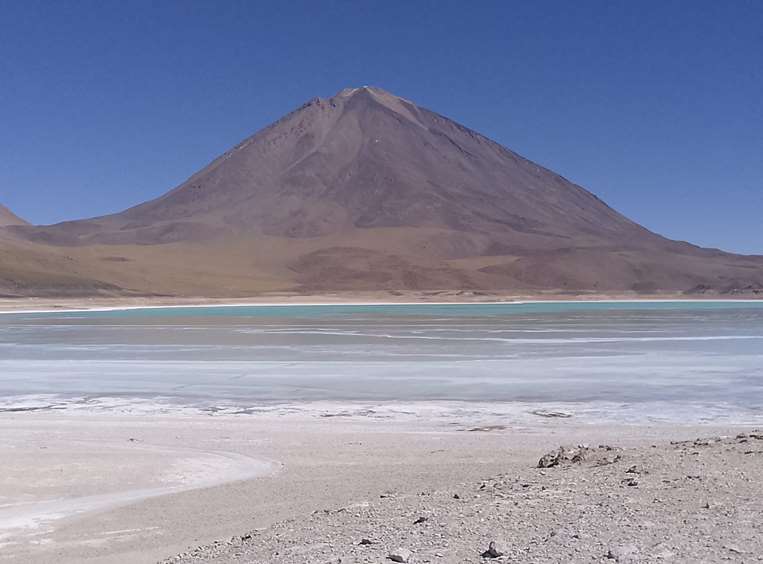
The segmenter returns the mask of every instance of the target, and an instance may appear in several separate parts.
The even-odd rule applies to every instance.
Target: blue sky
[[[35,223],[47,223],[117,211],[168,191],[229,147],[314,96],[329,96],[347,86],[377,85],[450,117],[581,184],[636,221],[667,236],[741,252],[763,252],[763,2],[738,0],[731,2],[680,1],[490,2],[432,1],[210,2],[42,2],[5,0],[0,21],[0,202]]]

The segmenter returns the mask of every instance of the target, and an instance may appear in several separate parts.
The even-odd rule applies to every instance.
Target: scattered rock
[[[597,461],[595,465],[600,467],[609,465],[614,464],[622,460],[622,455],[618,454],[613,457],[606,456]]]
[[[406,563],[410,562],[413,553],[409,550],[404,548],[400,548],[393,551],[388,555],[388,559],[394,562],[402,563]]]
[[[707,447],[719,442],[722,440],[720,437],[713,437],[709,438],[701,439],[699,438],[693,441],[693,445],[697,447]]]
[[[319,511],[303,520],[289,520],[252,534],[257,541],[235,536],[231,542],[216,543],[164,564],[197,564],[216,561],[265,562],[280,564],[311,562],[322,564],[341,556],[342,562],[446,563],[451,562],[611,562],[615,564],[635,564],[641,562],[720,562],[753,561],[763,550],[759,529],[759,484],[763,482],[763,468],[756,459],[743,454],[751,448],[763,449],[763,443],[751,438],[736,438],[734,434],[706,447],[696,447],[693,438],[680,446],[657,445],[658,451],[646,444],[622,449],[616,447],[579,445],[562,447],[548,453],[549,469],[513,468],[489,479],[481,475],[421,494],[419,489],[383,494],[394,499],[378,499],[342,510]],[[574,506],[585,510],[571,514],[565,508]],[[606,465],[622,455],[620,466]],[[411,548],[392,551],[398,544]],[[700,460],[690,454],[699,450]]]

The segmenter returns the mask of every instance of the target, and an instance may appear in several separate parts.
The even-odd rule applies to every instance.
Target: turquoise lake
[[[520,410],[557,409],[583,418],[618,421],[763,422],[763,302],[567,302],[563,303],[416,305],[231,306],[78,312],[0,314],[0,410],[59,409],[116,398],[123,404],[133,399],[161,401],[162,405],[237,410],[263,405],[327,402],[359,404],[408,403],[451,405],[460,402],[477,411],[482,404]]]

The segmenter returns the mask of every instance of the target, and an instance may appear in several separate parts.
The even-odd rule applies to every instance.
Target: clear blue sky
[[[711,1],[466,2],[461,1],[157,2],[44,2],[0,0],[0,201],[33,222],[47,223],[116,211],[164,193],[237,142],[314,96],[330,96],[345,86],[377,85],[448,116],[581,184],[630,217],[670,237],[742,252],[763,253],[763,1]]]

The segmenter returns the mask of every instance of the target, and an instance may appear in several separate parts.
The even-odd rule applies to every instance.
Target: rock
[[[638,470],[636,465],[633,465],[626,470],[626,473],[633,474],[640,474],[640,472]]]
[[[459,500],[460,499],[461,499],[459,494],[457,493],[453,495],[453,499]]]
[[[366,538],[364,538],[360,540],[359,545],[371,545],[375,543],[371,540]]]
[[[622,460],[622,456],[620,454],[616,454],[615,456],[610,458],[606,456],[598,460],[595,464],[595,466],[599,467],[614,464]]]
[[[623,480],[622,479],[621,483],[626,486],[633,487],[638,485],[638,481],[634,478],[627,478]]]
[[[607,559],[615,560],[617,562],[629,563],[638,561],[638,548],[632,544],[625,545],[614,547],[609,549],[606,555]]]
[[[425,517],[423,516],[416,519],[413,524],[415,525],[424,523],[428,521],[428,517]]]
[[[563,411],[549,410],[538,409],[531,412],[534,415],[542,417],[551,418],[569,418],[573,417],[573,413]]]
[[[673,558],[676,556],[675,552],[664,543],[660,543],[652,548],[652,557],[656,559],[664,560],[668,560]]]
[[[578,447],[572,448],[561,447],[542,456],[539,461],[537,467],[540,468],[549,468],[557,466],[563,463],[568,463],[579,464],[585,460],[591,449],[584,445],[579,445]]]
[[[495,543],[497,542],[491,541],[489,544],[488,549],[480,555],[484,558],[498,558],[504,555],[504,552],[500,546]]]
[[[407,563],[411,561],[412,553],[410,550],[404,548],[400,548],[393,551],[388,555],[388,559],[394,562],[403,563]]]
[[[548,453],[542,456],[539,460],[538,464],[538,468],[550,468],[559,465],[562,459],[563,454],[563,450],[560,446],[560,448],[554,451]]]

